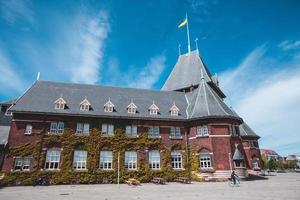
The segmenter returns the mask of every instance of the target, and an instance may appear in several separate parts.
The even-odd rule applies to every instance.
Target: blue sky
[[[219,74],[220,86],[228,97],[225,101],[234,108],[257,133],[262,136],[260,143],[262,147],[276,149],[280,154],[296,153],[300,154],[300,132],[297,126],[300,120],[300,28],[299,24],[300,14],[300,1],[294,0],[256,1],[223,1],[219,0],[155,1],[62,1],[0,0],[0,68],[1,78],[0,101],[18,97],[34,82],[38,71],[40,71],[42,80],[74,82],[132,87],[160,89],[178,58],[178,43],[182,45],[181,52],[187,52],[187,46],[185,29],[177,29],[177,25],[183,20],[187,11],[189,16],[192,49],[195,49],[194,38],[199,38],[198,44],[202,55],[211,72]]]

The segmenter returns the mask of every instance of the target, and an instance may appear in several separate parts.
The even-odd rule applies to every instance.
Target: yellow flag
[[[187,17],[185,20],[181,22],[178,26],[178,28],[180,28],[185,25],[187,24]]]

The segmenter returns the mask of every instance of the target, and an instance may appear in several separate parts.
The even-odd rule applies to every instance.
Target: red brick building
[[[113,177],[119,167],[123,176],[127,175],[141,177],[145,171],[153,176],[171,174],[173,178],[180,175],[193,175],[221,179],[229,176],[231,170],[235,170],[243,177],[247,176],[248,170],[259,169],[261,165],[258,141],[259,137],[243,121],[235,112],[224,103],[225,96],[219,87],[217,77],[212,76],[197,50],[185,55],[181,55],[161,91],[140,89],[111,87],[104,86],[37,81],[18,99],[10,109],[13,113],[13,117],[8,141],[10,150],[5,157],[2,171],[9,174],[20,173],[49,173],[53,174],[68,171],[68,177],[77,176],[77,172],[84,172],[88,177],[109,170]]]

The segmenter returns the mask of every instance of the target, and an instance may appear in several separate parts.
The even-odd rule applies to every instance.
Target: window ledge
[[[89,133],[75,133],[75,136],[89,136]]]
[[[26,133],[23,134],[27,136],[32,135],[32,133],[30,133],[24,132]]]
[[[196,135],[196,138],[208,138],[210,136],[208,135],[204,136],[198,135]]]
[[[53,172],[59,172],[61,170],[59,169],[41,169],[40,171]]]
[[[133,136],[131,135],[126,135],[126,134],[124,135],[128,138],[138,138],[140,136],[138,135]]]
[[[99,168],[100,171],[106,171],[111,172],[109,171],[114,171],[114,169],[113,168],[109,169]]]
[[[157,139],[161,138],[160,134],[159,136],[152,136],[148,135],[148,138]]]
[[[88,172],[88,169],[73,169],[74,172]]]
[[[11,172],[14,173],[30,173],[30,170],[13,170],[12,168]]]
[[[114,137],[114,135],[102,134],[100,135],[103,137]]]
[[[169,136],[170,140],[171,139],[177,140],[176,139],[178,140],[182,140],[183,138],[183,136]]]
[[[171,168],[175,171],[182,171],[186,169],[183,168],[175,168],[177,169]]]
[[[48,135],[63,135],[63,133],[59,133],[47,132]]]

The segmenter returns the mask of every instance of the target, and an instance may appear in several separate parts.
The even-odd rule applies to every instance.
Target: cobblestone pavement
[[[25,187],[7,187],[0,190],[0,200],[73,200],[115,200],[120,199],[133,200],[168,199],[172,200],[179,199],[190,200],[195,199],[210,200],[208,199],[216,200],[220,199],[225,200],[251,200],[278,200],[287,200],[300,199],[300,173],[287,173],[283,174],[277,174],[274,176],[268,176],[268,180],[261,180],[242,182],[240,187],[230,187],[227,182],[196,183],[188,184],[188,185],[177,183],[169,183],[166,185],[142,184],[142,186],[132,187],[122,184],[120,186],[107,184],[103,185],[78,185],[44,186],[33,187],[29,186]]]

